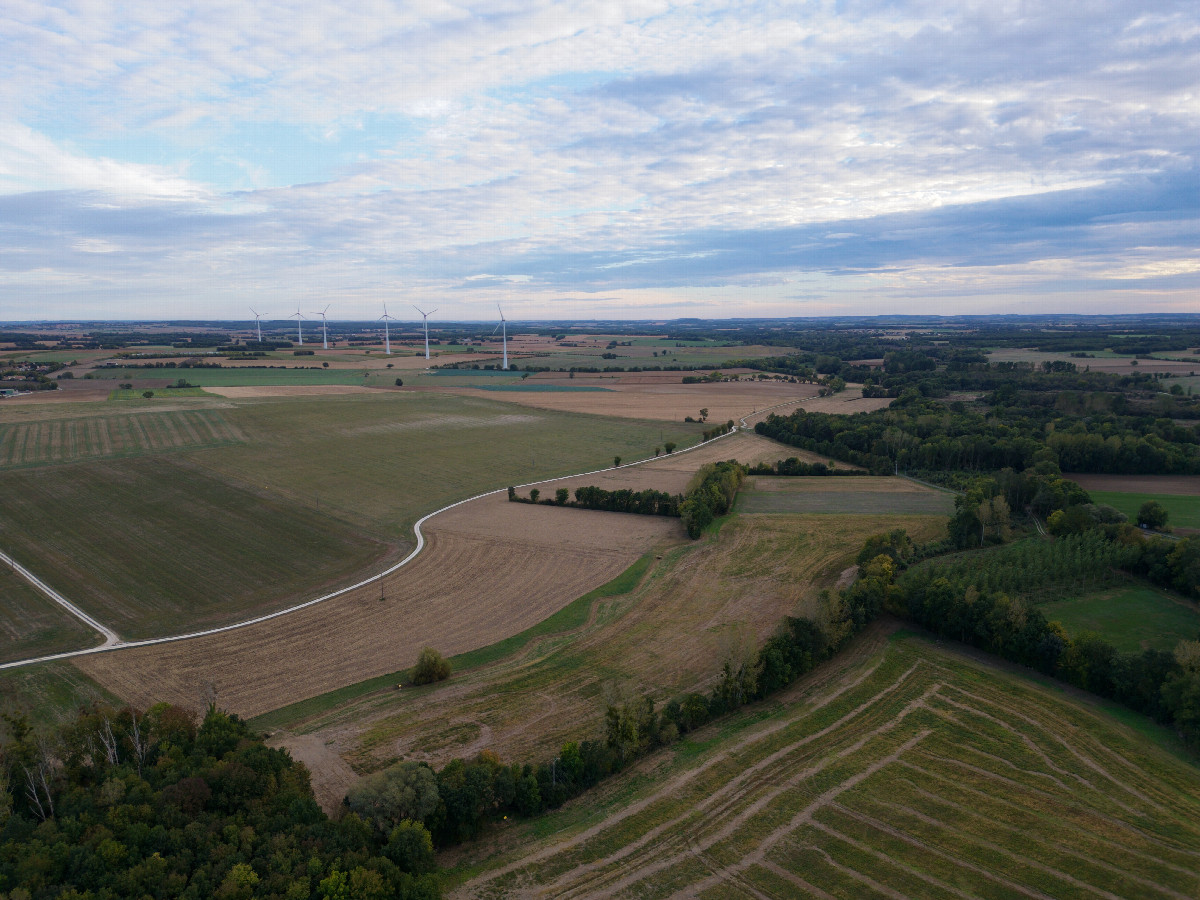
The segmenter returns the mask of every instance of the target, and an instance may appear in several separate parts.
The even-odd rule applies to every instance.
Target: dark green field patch
[[[148,637],[226,623],[324,593],[394,549],[327,515],[289,499],[248,490],[211,475],[173,455],[56,466],[51,478],[39,469],[17,469],[0,473],[0,495],[6,499],[0,514],[8,551],[45,581],[126,638]]]
[[[174,410],[161,412],[145,411],[96,416],[54,419],[0,425],[0,469],[73,462],[91,459],[134,456],[167,451],[200,449],[230,445],[245,440],[245,434],[218,409]]]
[[[316,369],[273,367],[262,368],[240,367],[221,368],[190,368],[182,370],[175,368],[149,369],[115,368],[103,368],[94,370],[94,377],[100,379],[130,381],[135,379],[164,378],[174,381],[183,376],[190,385],[201,387],[262,386],[297,385],[359,385],[363,383],[363,375],[368,369]]]
[[[1174,494],[1155,494],[1101,491],[1088,491],[1094,503],[1110,505],[1124,513],[1128,517],[1130,522],[1135,522],[1140,508],[1146,501],[1155,500],[1168,510],[1168,524],[1174,527],[1194,529],[1200,529],[1200,497]]]
[[[1176,598],[1149,586],[1137,584],[1043,604],[1039,607],[1047,619],[1060,621],[1072,637],[1084,631],[1096,632],[1122,652],[1139,652],[1146,649],[1172,651],[1180,640],[1194,640],[1200,638],[1200,608],[1192,601]]]

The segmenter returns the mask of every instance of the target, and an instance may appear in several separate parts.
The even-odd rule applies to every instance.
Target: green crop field
[[[86,648],[101,643],[101,636],[29,584],[24,578],[12,572],[0,561],[0,663],[28,657],[47,655],[63,651]],[[8,536],[0,531],[0,541]]]
[[[133,456],[162,451],[222,446],[245,440],[242,432],[217,409],[153,412],[143,404],[137,413],[100,415],[0,424],[0,469],[24,466],[32,466],[109,457]]]
[[[98,379],[128,381],[135,379],[167,379],[173,382],[183,377],[191,386],[206,387],[300,385],[360,385],[364,382],[363,374],[367,369],[286,368],[281,367],[254,368],[243,366],[216,369],[208,368],[164,368],[158,369],[104,368],[93,370],[93,377]]]
[[[154,636],[231,622],[309,598],[366,576],[407,549],[412,522],[429,511],[487,490],[609,465],[614,454],[629,459],[649,457],[664,438],[686,446],[694,441],[700,426],[677,426],[517,408],[505,403],[440,394],[384,393],[242,400],[190,399],[186,410],[154,411],[157,400],[57,405],[53,420],[17,408],[0,428],[0,457],[9,467],[0,472],[0,533],[20,562],[126,638]]]
[[[1169,738],[1149,723],[1134,731],[1104,709],[913,637],[897,636],[843,672],[818,671],[787,698],[763,704],[693,734],[555,814],[505,829],[461,857],[452,898],[499,897],[519,889],[524,895],[662,898],[677,896],[734,897],[1194,897],[1200,894],[1200,769],[1171,752]]]
[[[1146,502],[1152,500],[1159,502],[1167,509],[1169,517],[1168,524],[1175,527],[1200,529],[1200,497],[1175,494],[1152,494],[1104,491],[1088,491],[1095,503],[1110,505],[1126,514],[1131,522],[1135,522],[1140,507]]]
[[[0,712],[7,713],[20,712],[26,714],[35,726],[61,724],[74,718],[80,708],[101,704],[119,708],[122,702],[67,661],[58,661],[0,671]]]
[[[127,639],[180,632],[185,628],[222,624],[242,618],[250,611],[324,593],[395,549],[301,503],[227,482],[175,456],[104,461],[0,472],[0,492],[6,499],[1,515],[8,551],[42,579]]]
[[[1060,621],[1072,637],[1084,631],[1096,632],[1123,652],[1139,652],[1145,649],[1172,651],[1179,641],[1200,639],[1200,607],[1195,602],[1173,596],[1150,586],[1135,584],[1089,594],[1084,596],[1045,603],[1039,607],[1047,619]]]

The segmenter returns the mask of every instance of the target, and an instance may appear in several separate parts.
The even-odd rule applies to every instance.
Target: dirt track
[[[411,663],[422,646],[433,645],[448,656],[481,647],[531,627],[577,597],[612,579],[653,546],[683,537],[678,520],[509,503],[503,494],[465,503],[435,517],[424,527],[429,545],[412,563],[385,579],[381,589],[375,585],[278,619],[230,632],[169,644],[121,650],[75,660],[77,666],[127,701],[142,706],[160,700],[199,707],[206,685],[214,685],[221,703],[236,713],[251,716],[370,677],[403,669]],[[696,451],[637,466],[541,486],[548,498],[559,483],[600,484],[611,487],[655,486],[678,492],[703,462],[731,458],[778,458],[779,444],[743,432]]]

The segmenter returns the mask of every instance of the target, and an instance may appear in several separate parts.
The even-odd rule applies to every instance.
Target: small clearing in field
[[[494,829],[488,838],[453,852],[462,880],[448,895],[459,900],[507,897],[641,898],[704,897],[1028,897],[1099,896],[1119,898],[1200,897],[1200,773],[1097,707],[921,639],[896,637],[862,660],[853,647],[779,696],[698,731],[544,818]]]

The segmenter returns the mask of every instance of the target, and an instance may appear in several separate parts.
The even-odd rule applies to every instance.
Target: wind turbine
[[[497,307],[500,314],[500,322],[497,327],[493,332],[493,337],[497,329],[502,331],[503,353],[503,370],[508,370],[507,344],[506,339],[506,319],[504,318],[502,310],[497,303]]]
[[[303,318],[298,305],[297,313],[288,317],[293,318],[297,318],[298,332],[298,343],[303,346],[302,323]]]
[[[259,314],[251,308],[250,308],[255,317],[256,321],[257,336],[257,340],[260,344],[262,342],[261,327],[261,314]]]
[[[384,313],[381,317],[385,324],[385,353],[390,355],[390,343],[389,320],[394,319],[387,312],[386,303],[384,303]]]
[[[428,316],[436,312],[436,308],[428,313],[423,312],[422,310],[414,305],[414,308],[423,316],[424,322],[425,348],[425,359],[430,360],[428,329]]]
[[[323,349],[328,350],[327,331],[327,323],[326,314],[329,308],[330,304],[328,304],[323,311],[312,313],[315,315],[320,315],[322,318]]]

